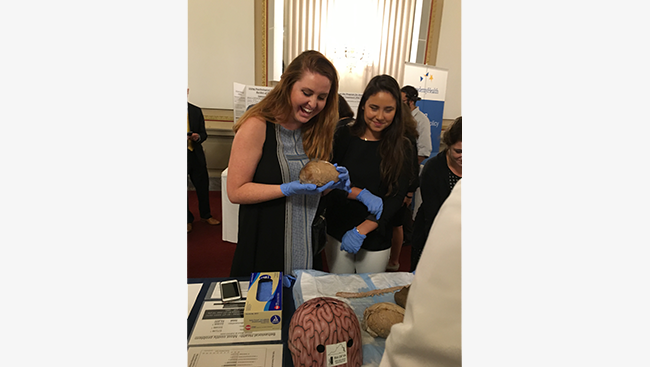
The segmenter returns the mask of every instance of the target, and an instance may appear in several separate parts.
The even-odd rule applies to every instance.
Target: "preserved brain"
[[[329,365],[333,365],[345,367],[360,367],[363,363],[361,332],[359,321],[351,308],[343,301],[328,297],[318,297],[307,301],[297,308],[290,321],[288,347],[291,352],[294,366],[299,367],[303,366],[322,367],[328,366],[327,345],[345,343],[344,346],[339,345],[337,349],[347,355],[347,363],[339,364],[333,364],[331,359]]]
[[[364,312],[364,321],[365,329],[371,336],[384,338],[388,337],[392,325],[403,322],[405,309],[393,303],[385,302],[377,303],[367,308]]]
[[[315,184],[318,186],[322,186],[331,181],[337,182],[339,173],[331,163],[323,160],[312,160],[303,167],[299,174],[299,180],[301,184],[310,183]]]

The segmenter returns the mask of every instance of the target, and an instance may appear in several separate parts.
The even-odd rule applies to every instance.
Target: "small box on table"
[[[272,330],[277,330],[281,329],[282,313],[282,294],[283,290],[282,279],[282,272],[259,272],[251,274],[250,283],[244,313],[244,332]]]

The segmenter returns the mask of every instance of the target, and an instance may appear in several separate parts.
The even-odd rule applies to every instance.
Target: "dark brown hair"
[[[444,144],[448,147],[462,140],[462,116],[458,116],[452,124],[449,129],[447,129],[443,135],[443,140]]]
[[[404,121],[405,135],[412,138],[416,140],[419,136],[417,129],[417,122],[411,113],[410,108],[405,103],[402,109],[402,113]]]
[[[346,117],[352,118],[354,117],[354,113],[351,108],[347,101],[345,99],[340,93],[338,96],[338,101],[339,103],[338,108],[339,120]]]
[[[381,158],[380,172],[382,180],[388,187],[387,196],[389,196],[396,193],[397,184],[406,158],[410,153],[410,142],[404,135],[404,120],[403,113],[404,105],[401,100],[401,93],[399,85],[395,79],[389,75],[384,74],[373,77],[368,84],[361,98],[358,109],[355,122],[350,128],[351,134],[358,137],[363,136],[367,128],[364,113],[365,104],[370,97],[380,92],[386,92],[394,97],[396,104],[396,110],[392,123],[382,131],[379,149],[379,154]]]

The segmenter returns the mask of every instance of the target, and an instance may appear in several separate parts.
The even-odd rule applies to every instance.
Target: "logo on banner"
[[[433,82],[434,78],[433,79],[433,74],[427,71],[424,75],[420,75],[419,78],[419,83],[417,83],[414,86],[418,92],[419,95],[424,94],[439,94],[439,90],[437,87],[433,88],[429,87],[426,86],[427,82]]]
[[[422,82],[425,78],[426,77],[428,79],[432,81],[433,81],[433,77],[428,71],[424,76],[420,76],[420,82]]]

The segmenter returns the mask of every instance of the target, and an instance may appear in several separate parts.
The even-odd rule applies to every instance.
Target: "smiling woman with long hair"
[[[348,169],[352,188],[350,194],[335,189],[325,197],[329,200],[327,212],[328,238],[325,253],[330,272],[335,273],[352,273],[381,272],[385,271],[390,253],[392,228],[389,224],[391,219],[401,206],[408,189],[410,180],[415,174],[411,160],[413,156],[412,145],[404,135],[404,124],[402,113],[401,93],[397,81],[389,75],[380,75],[373,78],[367,86],[361,98],[355,121],[352,125],[345,125],[338,128],[334,137],[334,150],[332,162]]]
[[[261,101],[244,113],[234,127],[236,133],[233,141],[228,168],[227,193],[231,202],[240,204],[238,240],[230,276],[250,276],[251,272],[272,271],[281,271],[288,275],[296,269],[310,269],[313,265],[312,238],[304,233],[309,233],[322,193],[331,188],[344,188],[348,181],[345,167],[336,168],[340,173],[338,183],[331,181],[320,188],[313,184],[300,184],[299,172],[310,159],[329,160],[332,150],[332,138],[338,115],[338,75],[332,63],[318,51],[305,51],[292,61],[284,72],[278,85]]]

